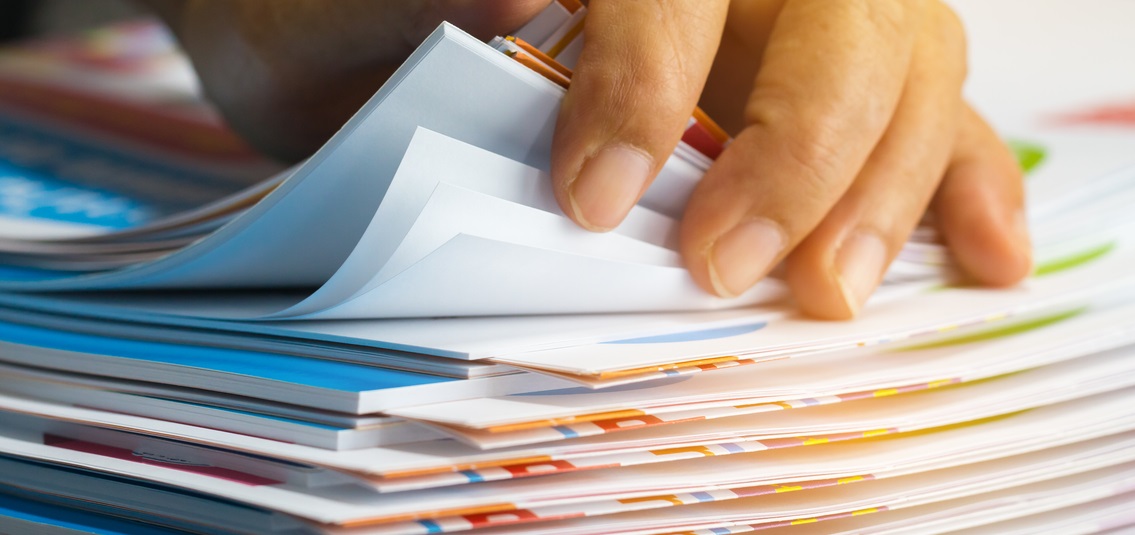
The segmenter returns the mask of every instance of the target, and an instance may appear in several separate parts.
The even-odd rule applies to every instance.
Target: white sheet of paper
[[[670,519],[683,518],[682,523],[730,521],[737,522],[768,521],[823,516],[844,511],[932,502],[993,491],[1002,488],[1013,487],[1111,468],[1135,475],[1135,452],[1122,451],[1135,443],[1130,435],[1105,438],[1095,445],[1080,444],[1010,456],[980,456],[967,460],[955,458],[917,469],[906,467],[871,474],[870,480],[808,489],[808,482],[802,482],[792,498],[779,498],[785,493],[767,492],[747,497],[741,489],[714,488],[691,492],[681,491],[631,500],[596,501],[559,505],[535,505],[516,515],[531,514],[538,518],[558,519],[588,517],[592,524],[605,524],[604,515],[612,515],[609,521],[619,523],[620,517],[636,511],[666,513]],[[400,522],[373,528],[372,535],[428,535],[427,527],[415,522]],[[460,532],[473,528],[473,524],[463,517],[450,516],[432,520],[446,532]],[[522,523],[511,529],[543,530],[545,523]],[[735,506],[736,502],[746,502],[750,511],[747,517]],[[726,513],[715,519],[703,509]],[[641,528],[659,530],[666,524],[648,528],[649,520]],[[500,518],[507,519],[508,513],[502,513]]]
[[[1132,492],[1116,488],[1111,496],[1101,497],[1099,492],[1089,488],[1073,493],[1064,487],[1044,496],[1034,492],[1025,496],[1012,489],[918,506],[897,508],[887,511],[805,525],[767,529],[763,535],[894,535],[915,530],[947,532],[954,528],[966,528],[966,533],[977,535],[1059,535],[1067,533],[1091,533],[1103,530],[1113,535],[1123,534],[1121,529],[1135,523],[1135,512],[1131,511]]]
[[[757,438],[750,430],[760,430],[758,435],[773,438],[782,436],[825,435],[886,429],[910,430],[975,420],[1135,385],[1135,349],[1125,349],[1014,373],[993,379],[909,393],[893,400],[888,396],[846,400],[836,394],[765,402],[758,399],[739,399],[714,403],[695,404],[684,410],[681,405],[662,406],[655,410],[642,410],[645,415],[664,415],[664,420],[682,423],[661,425],[649,433],[633,425],[634,417],[625,417],[626,427],[613,431],[585,423],[570,426],[572,440],[560,449],[560,453],[591,449],[645,447],[734,439],[741,436]],[[483,450],[562,441],[570,437],[561,429],[547,428],[494,432],[447,426],[435,426],[441,431]],[[892,389],[902,391],[905,384],[895,383],[891,386],[847,392],[874,396]],[[582,437],[629,433],[624,439],[585,441]]]
[[[480,484],[468,487],[382,495],[335,489],[297,495],[278,485],[252,486],[234,483],[229,480],[37,444],[34,438],[21,435],[17,424],[34,426],[34,432],[44,432],[40,423],[20,424],[26,417],[6,418],[14,423],[4,428],[18,433],[12,438],[0,437],[0,452],[89,467],[138,478],[163,482],[331,522],[396,517],[407,513],[465,509],[509,503],[519,508],[552,506],[562,501],[598,500],[606,496],[642,496],[716,488],[726,488],[882,472],[898,474],[919,473],[934,467],[949,466],[1040,450],[1040,444],[1060,440],[1049,432],[1061,418],[1042,418],[1039,423],[1030,417],[1035,411],[993,423],[978,424],[926,434],[897,437],[891,441],[872,443],[845,443],[767,452],[755,455],[681,461],[664,467],[638,467],[557,476],[554,481],[538,479]],[[1099,396],[1093,399],[1100,413],[1115,415],[1131,397],[1129,392],[1124,395]],[[1110,465],[1125,462],[1135,454],[1135,449],[1123,446],[1106,457]],[[740,499],[715,504],[717,508],[739,512],[744,510]],[[1076,473],[1077,463],[1058,463],[1069,468],[1068,473]],[[1087,429],[1087,424],[1071,424],[1067,429]],[[972,473],[976,466],[970,465],[959,470]],[[340,503],[332,507],[331,503],[341,496]],[[1081,469],[1095,468],[1088,462]],[[1113,420],[1118,424],[1126,419],[1121,417]],[[71,430],[57,432],[71,435]],[[1068,404],[1056,406],[1068,409]]]
[[[572,389],[466,400],[459,403],[425,404],[391,411],[399,416],[470,428],[481,428],[558,419],[630,409],[656,414],[700,408],[795,400],[955,379],[973,380],[1075,359],[1114,348],[1119,354],[1132,351],[1121,347],[1135,342],[1135,305],[1127,304],[1108,309],[1090,310],[1039,328],[955,345],[947,341],[996,331],[980,328],[946,332],[918,343],[936,344],[940,346],[906,350],[893,344],[800,356],[714,372],[607,390]]]
[[[861,483],[804,492],[794,492],[719,503],[692,504],[679,507],[545,523],[539,526],[541,535],[580,535],[597,532],[624,535],[658,535],[676,531],[713,534],[713,529],[739,527],[739,532],[750,531],[749,524],[762,529],[798,520],[805,523],[831,515],[845,515],[874,508],[900,508],[926,504],[941,499],[973,497],[976,507],[993,509],[1010,503],[1019,505],[1011,510],[1040,512],[1056,507],[1107,498],[1128,492],[1135,481],[1135,465],[1129,464],[1051,479],[1035,473],[1026,478],[1018,474],[991,480],[987,486],[982,485],[982,476],[961,470],[944,470],[940,473]],[[524,533],[525,525],[511,527],[490,528],[478,531],[485,535],[510,535]],[[959,527],[982,524],[992,520],[969,514],[961,516]],[[919,484],[933,485],[927,494],[919,493]]]
[[[563,89],[451,25],[443,25],[414,53],[384,87],[319,151],[287,180],[239,218],[205,240],[156,262],[107,273],[58,280],[4,285],[13,289],[144,288],[167,287],[252,287],[297,285],[318,286],[326,281],[353,250],[375,212],[415,130],[421,125],[519,162],[545,169],[548,164],[552,129]],[[681,162],[668,166],[642,204],[661,206],[676,216],[688,194],[675,196],[668,182],[684,184],[677,189],[690,189],[702,172]]]
[[[364,296],[461,233],[500,241],[523,243],[538,249],[574,248],[585,256],[674,267],[681,265],[676,252],[676,220],[645,208],[636,206],[625,223],[609,235],[586,234],[562,216],[553,196],[550,177],[544,172],[420,127],[413,137],[384,200],[354,251],[332,278],[311,297],[276,317],[335,318],[367,316],[379,317],[383,308],[398,310],[405,300],[393,301],[382,290],[371,296]],[[545,276],[563,282],[602,279],[603,273],[574,272],[570,266],[563,266],[564,276],[552,271]],[[511,261],[486,254],[463,259],[448,258],[451,267],[487,263],[506,267]],[[523,313],[526,302],[545,301],[541,309],[553,308],[556,300],[539,297],[539,287],[521,290],[529,296],[525,301],[511,305],[513,313]],[[487,301],[485,315],[508,309]],[[621,310],[637,300],[610,296],[611,301],[621,300]],[[613,310],[611,305],[596,301],[594,312]],[[691,307],[676,297],[670,309]],[[429,282],[418,288],[428,295],[434,292]],[[432,315],[454,315],[442,306]],[[689,294],[690,281],[676,285]],[[326,310],[353,299],[353,304],[333,310]],[[603,293],[597,289],[588,293],[602,300]],[[460,294],[448,294],[449,299],[461,300]],[[456,278],[451,268],[448,279]],[[481,286],[470,280],[471,288]],[[735,307],[745,301],[733,301]]]
[[[147,418],[61,405],[0,394],[0,408],[6,411],[174,438],[181,440],[240,451],[245,451],[372,476],[411,475],[433,472],[446,472],[474,465],[483,466],[542,456],[555,460],[555,448],[512,448],[486,452],[452,441],[435,441],[416,444],[411,447],[390,447],[335,452]],[[1131,400],[1128,390],[1044,407],[999,420],[999,425],[989,429],[990,436],[1003,431],[1010,434],[1020,431],[1007,421],[1028,425],[1038,419],[1037,425],[1046,430],[1045,436],[1051,439],[1063,438],[1073,440],[1085,439],[1091,433],[1108,434],[1127,430],[1122,421],[1130,416],[1121,406]],[[1083,426],[1081,434],[1056,436],[1046,431],[1065,425],[1070,427]],[[758,451],[764,448],[756,442],[749,451]],[[1110,405],[1102,400],[1119,400]],[[597,450],[590,455],[601,455],[603,451]],[[1114,410],[1106,407],[1120,406]]]
[[[84,294],[20,294],[0,292],[0,303],[10,307],[66,316],[85,316],[105,320],[210,330],[247,335],[254,342],[256,337],[268,336],[305,343],[327,342],[372,348],[405,351],[455,359],[484,361],[493,357],[544,349],[658,335],[665,335],[725,327],[782,317],[791,310],[785,306],[744,308],[696,312],[487,317],[427,318],[367,320],[245,322],[216,319],[271,314],[304,298],[295,292],[233,293],[229,292],[125,293],[108,296]],[[188,330],[179,341],[192,343],[196,338]],[[178,336],[177,331],[170,329],[170,336]]]
[[[1124,245],[1084,265],[1024,281],[1019,287],[1006,290],[963,288],[931,289],[914,298],[868,303],[862,316],[853,322],[824,322],[796,317],[772,322],[767,326],[751,333],[718,339],[684,342],[629,344],[596,344],[512,355],[494,360],[521,367],[580,375],[600,376],[605,372],[651,368],[718,356],[754,357],[768,358],[808,349],[852,347],[896,340],[1002,317],[1085,302],[1097,296],[1121,293],[1135,285],[1135,247]]]

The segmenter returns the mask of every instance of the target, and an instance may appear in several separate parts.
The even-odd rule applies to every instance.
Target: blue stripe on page
[[[152,398],[175,403],[200,407],[208,409],[250,416],[252,417],[272,420],[290,424],[334,431],[343,431],[347,430],[346,428],[329,425],[297,419],[275,415],[214,405],[203,403],[152,396],[147,396]]]
[[[46,526],[54,526],[97,535],[167,535],[180,534],[185,532],[130,521],[108,516],[33,501],[0,493],[0,518],[12,518]]]
[[[444,531],[440,525],[436,522],[431,520],[419,520],[418,523],[426,528],[428,534],[441,533]]]
[[[481,475],[474,471],[467,470],[459,472],[466,477],[470,483],[484,482],[484,479]]]
[[[38,467],[44,471],[44,480],[50,480],[56,473],[79,474],[87,478],[103,480],[119,485],[128,485],[143,493],[157,492],[173,497],[184,497],[198,503],[217,504],[231,511],[239,511],[243,514],[258,515],[262,521],[270,521],[271,512],[266,510],[192,490],[89,470],[66,467],[45,462],[16,458],[0,454],[0,463],[13,463]],[[132,509],[112,501],[105,503],[79,499],[68,495],[50,494],[31,489],[7,486],[4,479],[0,479],[0,492],[46,504],[50,507],[74,508],[100,515],[111,515],[128,520],[152,524],[175,530],[188,530],[193,533],[203,532],[199,523],[138,509]],[[4,467],[0,467],[1,474]],[[124,533],[137,533],[129,531]]]
[[[744,453],[745,449],[733,443],[722,443],[716,445],[721,447],[731,453]]]
[[[344,362],[221,348],[182,345],[148,341],[119,339],[87,334],[53,330],[5,322],[0,322],[0,340],[16,344],[118,358],[174,367],[186,367],[244,376],[251,378],[349,392],[363,392],[455,381],[459,379],[374,367]]]
[[[715,501],[713,496],[706,492],[694,492],[689,494],[700,502],[710,502]]]
[[[11,179],[8,189],[0,186],[0,198],[7,197],[9,202],[0,203],[0,214],[86,224],[112,229],[128,228],[162,215],[175,213],[196,207],[204,201],[232,192],[233,182],[221,174],[210,173],[147,155],[143,151],[125,150],[85,137],[5,115],[0,118],[0,136],[39,152],[39,157],[23,157],[17,162],[6,154],[0,160],[0,176]],[[166,195],[154,185],[180,185],[179,195]]]
[[[29,268],[13,266],[0,266],[0,280],[22,282],[32,281],[51,280],[72,277],[82,273],[58,271],[46,270],[35,268]]]
[[[753,323],[727,327],[698,330],[643,337],[609,341],[603,344],[641,344],[674,343],[711,340],[743,335],[757,331],[767,326],[766,322]]]
[[[30,170],[14,166],[0,159],[0,215],[33,221],[38,220],[78,224],[106,229],[126,229],[153,218],[152,210],[140,203],[126,197],[109,192],[79,187]],[[4,133],[3,124],[0,124],[0,136]]]
[[[552,428],[562,434],[566,438],[578,438],[579,434],[570,428],[565,426],[555,426]]]

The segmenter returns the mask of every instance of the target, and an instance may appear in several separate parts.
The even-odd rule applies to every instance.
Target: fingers
[[[906,2],[879,0],[789,0],[783,7],[769,41],[746,110],[747,125],[706,175],[689,202],[682,226],[681,249],[693,278],[703,287],[721,296],[738,295],[754,284],[815,228],[853,181],[890,122],[906,80],[920,14]]]
[[[674,0],[670,2],[591,0],[584,30],[584,47],[574,71],[572,83],[561,108],[555,132],[551,172],[558,201],[565,213],[586,229],[601,231],[611,230],[621,222],[676,147],[702,89],[721,34],[728,1]]]
[[[790,255],[787,262],[787,280],[801,310],[814,317],[829,319],[846,319],[855,316],[869,296],[874,292],[889,265],[921,218],[946,169],[955,142],[949,134],[958,130],[963,108],[961,89],[965,75],[964,54],[965,46],[960,25],[950,12],[928,11],[913,56],[908,81],[891,124],[852,185],[819,225]]]
[[[1015,158],[991,128],[968,106],[964,111],[955,151],[942,184],[933,202],[940,229],[956,260],[965,272],[980,283],[993,286],[1006,286],[1018,282],[1029,274],[1032,264],[1032,254],[1024,207],[1023,177]]]

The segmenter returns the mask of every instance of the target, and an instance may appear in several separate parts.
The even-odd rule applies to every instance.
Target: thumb
[[[661,168],[678,143],[697,102],[720,40],[728,2],[724,0],[633,1],[593,0],[589,4],[582,51],[560,112],[554,137],[551,172],[559,204],[566,214],[586,229],[597,231],[611,230],[623,220]]]

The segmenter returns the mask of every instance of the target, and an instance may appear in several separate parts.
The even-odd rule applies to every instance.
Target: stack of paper
[[[173,119],[157,94],[194,95],[171,71],[146,94],[126,93],[109,82],[85,93],[58,88],[76,72],[104,80],[91,65],[58,64],[59,77],[21,78],[15,65],[54,60],[21,48],[0,59],[0,218],[0,532],[429,534],[780,533],[1092,532],[1135,524],[1135,216],[1135,150],[1135,128],[1063,108],[1059,121],[1014,126],[1014,147],[1026,172],[1037,263],[1033,278],[1008,291],[954,284],[949,255],[931,228],[918,229],[859,320],[821,323],[798,316],[775,278],[734,301],[709,297],[692,285],[674,248],[674,231],[690,189],[728,140],[699,112],[656,184],[615,233],[587,234],[558,212],[546,172],[555,115],[579,47],[585,7],[560,0],[512,38],[485,44],[448,25],[442,25],[338,134],[306,162],[280,172],[236,148],[160,147],[160,134],[110,127],[99,113],[62,114],[56,104],[72,98],[220,131],[206,111]],[[90,176],[62,172],[63,162],[96,156],[134,174],[99,188]],[[169,45],[144,25],[119,28],[91,39],[142,41],[160,58]],[[195,176],[209,176],[217,187],[183,207],[175,186]]]

